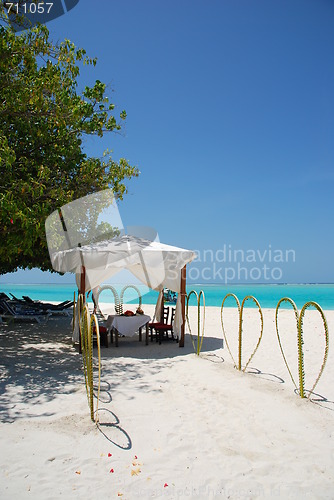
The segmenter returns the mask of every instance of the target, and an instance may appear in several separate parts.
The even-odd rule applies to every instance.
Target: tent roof
[[[157,241],[150,241],[130,235],[125,235],[119,237],[53,253],[51,258],[54,269],[60,272],[73,272],[77,274],[77,283],[84,265],[86,272],[86,291],[92,289],[123,269],[127,269],[146,285],[153,289],[158,290],[167,287],[175,291],[180,291],[180,279],[181,269],[195,258],[196,254],[192,251],[161,243]]]

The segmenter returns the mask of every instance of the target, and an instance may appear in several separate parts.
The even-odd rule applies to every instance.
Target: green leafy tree
[[[68,39],[59,44],[51,43],[47,26],[40,25],[16,34],[6,20],[4,7],[0,4],[0,15],[2,22],[0,28],[0,236],[0,275],[21,268],[39,267],[44,270],[51,269],[44,228],[45,219],[53,211],[73,200],[109,187],[120,200],[127,191],[126,180],[138,175],[139,171],[124,159],[115,162],[108,151],[101,157],[88,157],[83,148],[82,141],[87,134],[101,137],[108,132],[119,132],[126,117],[125,110],[116,117],[114,104],[110,103],[106,94],[106,85],[100,81],[78,93],[77,82],[79,75],[79,64],[95,65],[97,60],[88,58],[84,50],[76,48]]]

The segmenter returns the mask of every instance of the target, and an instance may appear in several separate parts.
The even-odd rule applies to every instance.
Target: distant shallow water
[[[221,285],[217,284],[211,285],[191,284],[187,286],[188,294],[191,290],[204,291],[206,305],[220,307],[223,299],[228,293],[232,293],[236,295],[241,303],[244,298],[248,295],[254,295],[263,308],[275,308],[279,300],[284,297],[289,297],[294,301],[299,309],[308,301],[315,301],[324,309],[334,310],[334,284],[288,284],[276,285],[269,284]],[[63,302],[61,301],[72,299],[77,290],[75,285],[68,284],[64,285],[54,284],[34,284],[30,285],[26,284],[0,284],[0,291],[7,293],[11,293],[20,299],[24,294],[35,300],[52,301]],[[158,296],[158,292],[150,290],[145,286],[136,284],[142,295],[142,300],[144,304],[155,304]],[[129,289],[124,293],[124,302],[136,303],[138,299],[135,290]],[[110,290],[104,290],[101,294],[99,301],[109,303],[114,302],[113,296]],[[231,298],[228,298],[225,303],[226,307],[236,307],[235,301]],[[115,284],[114,286],[119,294],[125,285],[123,284]],[[196,301],[194,295],[190,300],[190,305],[194,305]],[[253,306],[252,301],[247,301],[247,306]]]

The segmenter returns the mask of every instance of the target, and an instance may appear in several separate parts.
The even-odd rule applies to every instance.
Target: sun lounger
[[[14,308],[8,301],[4,300],[0,300],[0,313],[2,320],[6,320],[13,321],[17,320],[20,321],[35,321],[39,323],[46,322],[49,318],[51,314],[45,311],[41,311],[25,309],[24,308],[18,309]]]
[[[57,304],[49,303],[31,299],[29,296],[24,296],[20,299],[16,297],[11,293],[10,294],[14,300],[25,304],[34,307],[40,307],[44,309],[55,309],[57,310],[70,307],[73,305],[73,300],[67,300],[61,303]]]
[[[24,301],[28,304],[31,305],[37,305],[42,307],[43,308],[53,309],[58,310],[71,307],[73,304],[73,300],[68,300],[64,301],[61,303],[57,304],[41,302],[40,300],[36,301],[27,296],[23,296]]]
[[[0,300],[4,300],[8,301],[12,300],[6,293],[2,292],[0,292]]]
[[[10,293],[14,300],[15,301],[24,306],[32,308],[38,310],[49,312],[53,314],[66,314],[70,315],[72,313],[68,309],[73,306],[73,300],[66,300],[61,303],[57,304],[41,302],[41,301],[32,299],[28,296],[23,296],[22,300]]]

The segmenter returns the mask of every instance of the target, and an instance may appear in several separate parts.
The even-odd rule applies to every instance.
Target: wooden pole
[[[81,271],[80,283],[80,287],[78,291],[80,295],[81,294],[82,294],[84,298],[84,303],[85,301],[85,289],[86,273],[85,268],[86,267],[82,266]]]
[[[81,250],[80,250],[81,268],[80,287],[78,291],[78,293],[83,295],[83,300],[85,304],[85,299],[86,273],[83,256]],[[81,249],[81,244],[79,241],[78,245],[79,249]]]
[[[179,343],[179,347],[184,347],[185,335],[185,329],[186,317],[185,313],[186,293],[186,265],[182,268],[181,273],[181,282],[180,286],[181,300],[182,320],[181,331],[181,335]]]
[[[85,266],[82,265],[81,270],[80,282],[80,286],[78,290],[78,294],[80,295],[81,293],[83,296],[83,301],[85,304],[85,289],[86,273]],[[79,353],[82,353],[81,344],[81,335],[80,322],[79,324]],[[77,302],[80,303],[80,301]]]

